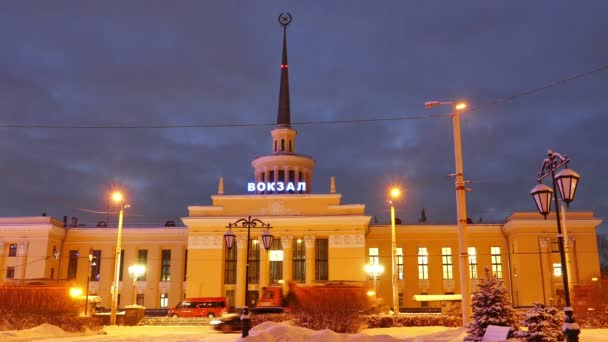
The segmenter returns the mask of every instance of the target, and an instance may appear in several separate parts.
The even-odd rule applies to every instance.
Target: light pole
[[[384,271],[384,266],[376,263],[369,263],[371,264],[366,264],[364,268],[368,275],[373,277],[373,279],[374,297],[377,298],[377,290],[376,283],[378,276],[382,274]]]
[[[396,256],[396,237],[395,218],[395,214],[394,201],[401,197],[401,193],[400,188],[394,187],[390,190],[390,198],[389,202],[391,211],[391,246],[392,288],[392,293],[393,311],[394,315],[398,315],[400,313],[399,302],[399,296],[397,267]]]
[[[465,238],[467,234],[467,216],[466,207],[465,184],[463,170],[462,151],[460,127],[460,114],[467,108],[467,104],[463,102],[454,103],[454,102],[430,101],[424,103],[426,109],[441,105],[453,105],[452,119],[453,125],[453,133],[456,171],[454,175],[455,179],[455,186],[457,210],[458,241],[459,251],[459,271],[460,285],[462,297],[461,301],[463,326],[466,326],[470,321],[470,302],[471,298],[470,291],[468,269],[468,251],[465,244]]]
[[[249,280],[249,256],[250,234],[251,228],[261,228],[265,229],[261,237],[263,245],[266,250],[270,249],[274,237],[269,230],[272,226],[256,218],[252,219],[251,215],[247,218],[242,218],[232,223],[229,223],[227,227],[228,229],[224,235],[224,237],[227,249],[230,250],[234,245],[237,236],[232,232],[232,228],[247,228],[246,255],[246,264],[245,281],[244,298],[245,298],[243,311],[241,316],[242,324],[242,338],[247,337],[249,332],[251,320],[251,316],[248,309],[247,302],[247,296]]]
[[[88,270],[86,288],[85,307],[84,315],[87,316],[89,303],[88,304],[89,289],[89,285],[91,274],[91,267],[93,256],[91,248],[89,251],[88,258]]]
[[[145,273],[145,267],[144,265],[136,264],[137,265],[133,265],[129,266],[128,270],[129,274],[132,279],[133,283],[133,304],[135,305],[137,304],[136,297],[136,290],[137,280],[141,275]]]
[[[549,150],[548,155],[544,160],[537,178],[538,184],[530,192],[540,213],[546,218],[551,209],[552,194],[556,205],[555,211],[557,223],[557,234],[562,274],[565,302],[564,312],[566,316],[565,322],[562,329],[565,333],[568,341],[578,341],[578,336],[580,333],[580,328],[574,319],[573,310],[571,306],[566,259],[564,245],[564,237],[562,230],[556,187],[558,188],[562,200],[569,206],[569,203],[573,201],[580,177],[576,172],[568,168],[568,164],[570,161],[566,155],[562,155]],[[549,176],[552,178],[552,189],[542,183],[543,179]],[[564,168],[556,174],[555,171]]]
[[[126,207],[123,203],[123,195],[119,192],[113,192],[112,197],[113,201],[117,203],[120,209],[119,214],[117,237],[115,260],[115,270],[114,279],[112,287],[112,297],[111,308],[110,325],[116,325],[116,317],[118,301],[118,295],[120,272],[121,246],[121,241],[123,218],[123,208]]]

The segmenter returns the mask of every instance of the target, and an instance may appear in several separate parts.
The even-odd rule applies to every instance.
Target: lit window
[[[428,252],[427,248],[423,247],[419,247],[418,250],[418,275],[419,279],[423,280],[427,280],[428,278]]]
[[[160,307],[163,308],[168,308],[168,294],[164,293],[162,293],[160,299]]]
[[[397,266],[398,279],[403,281],[404,277],[404,261],[403,248],[396,248]]]
[[[503,278],[502,266],[501,251],[500,247],[491,247],[491,257],[492,269],[492,273],[495,278]]]
[[[561,263],[553,263],[553,276],[560,277],[562,276],[562,270]]]
[[[477,265],[477,257],[476,248],[474,247],[468,247],[469,268],[470,278],[472,279],[476,279],[478,278]]]
[[[9,252],[8,256],[10,257],[14,257],[17,256],[17,244],[10,244],[9,247]]]
[[[369,248],[369,264],[379,264],[379,249],[377,248]]]
[[[447,280],[452,279],[453,279],[453,273],[452,256],[452,252],[450,247],[442,247],[442,252],[443,274],[443,279]]]

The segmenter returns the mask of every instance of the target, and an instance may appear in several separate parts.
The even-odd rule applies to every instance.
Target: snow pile
[[[388,335],[376,335],[372,336],[361,334],[340,334],[327,329],[318,331],[294,326],[284,322],[280,323],[272,322],[265,322],[251,329],[248,337],[239,341],[256,342],[283,342],[288,341],[292,342],[307,341],[349,342],[373,342],[396,341],[403,341]]]
[[[54,325],[48,324],[45,323],[36,327],[28,329],[21,330],[5,331],[0,332],[0,340],[7,341],[30,341],[30,340],[43,338],[51,336],[56,337],[62,337],[68,335],[62,329]]]

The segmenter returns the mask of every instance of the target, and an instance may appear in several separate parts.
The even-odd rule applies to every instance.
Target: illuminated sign
[[[306,192],[306,182],[298,182],[295,185],[294,182],[287,182],[289,183],[281,182],[266,182],[268,183],[261,182],[257,183],[249,182],[247,188],[249,192],[256,192],[254,191],[263,192],[265,191],[270,192],[286,192],[290,191],[297,192]]]
[[[269,250],[269,260],[272,261],[283,261],[283,250]]]

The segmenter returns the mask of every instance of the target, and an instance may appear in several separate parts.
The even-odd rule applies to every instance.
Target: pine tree
[[[485,270],[486,277],[481,279],[478,285],[478,289],[473,292],[472,307],[473,310],[472,321],[467,327],[469,335],[479,337],[483,336],[488,325],[509,326],[516,330],[519,328],[516,314],[507,298],[507,292],[502,283],[502,281],[490,276],[487,266]]]
[[[425,223],[427,222],[427,218],[424,207],[421,212],[420,217],[418,221],[420,223]]]
[[[552,342],[563,341],[564,337],[562,330],[562,325],[564,321],[564,313],[552,306],[547,306],[541,303],[534,303],[534,307],[525,313],[525,320],[521,323],[528,328],[528,333],[521,332],[518,337],[523,338],[523,340],[531,342]]]

